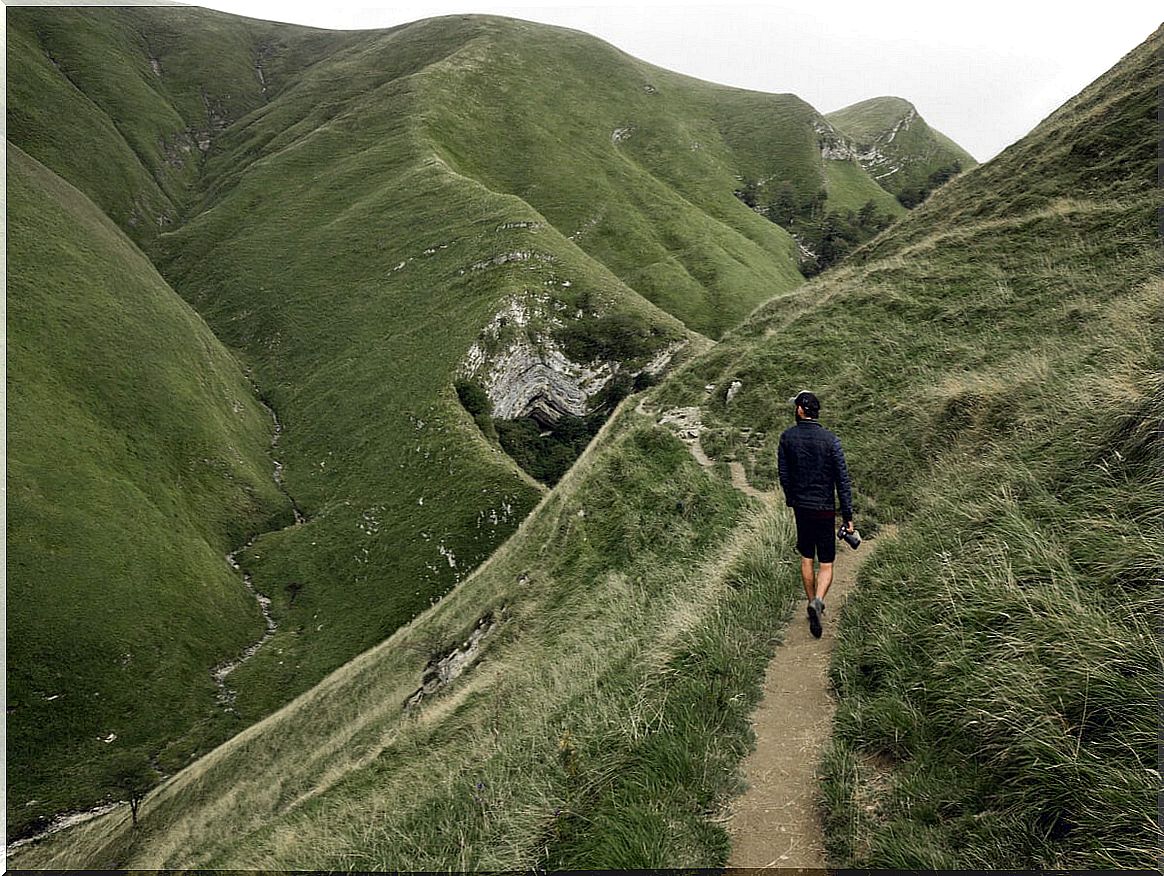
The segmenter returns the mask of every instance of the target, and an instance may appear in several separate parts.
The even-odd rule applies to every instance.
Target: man
[[[818,638],[822,635],[821,620],[825,610],[824,599],[832,582],[836,548],[834,492],[838,495],[846,530],[853,531],[851,485],[844,455],[838,437],[818,423],[820,402],[811,391],[802,391],[789,400],[795,410],[796,424],[781,433],[778,449],[779,479],[788,505],[794,509],[803,584],[809,601],[807,610],[811,634]],[[814,555],[820,562],[819,574],[814,574]]]

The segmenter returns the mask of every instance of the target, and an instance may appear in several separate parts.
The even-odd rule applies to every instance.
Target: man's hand
[[[851,533],[854,531],[854,525],[852,520],[845,520],[845,530]]]

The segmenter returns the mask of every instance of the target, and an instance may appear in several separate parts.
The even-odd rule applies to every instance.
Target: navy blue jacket
[[[788,506],[811,510],[834,510],[834,487],[839,496],[842,516],[846,520],[853,519],[851,484],[843,451],[838,437],[815,420],[800,420],[781,434],[778,449],[779,478]]]

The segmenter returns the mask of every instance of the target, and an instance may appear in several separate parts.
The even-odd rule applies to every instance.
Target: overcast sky
[[[1164,4],[1142,0],[1118,0],[1081,4],[995,0],[943,4],[910,0],[801,0],[797,4],[723,2],[716,6],[670,2],[570,3],[421,0],[378,6],[368,2],[283,0],[210,0],[202,5],[259,18],[338,29],[386,27],[431,16],[471,12],[496,14],[561,25],[591,33],[644,60],[706,80],[769,92],[792,92],[826,113],[873,96],[896,95],[912,101],[924,118],[983,162],[998,154],[1145,39],[1164,21]]]

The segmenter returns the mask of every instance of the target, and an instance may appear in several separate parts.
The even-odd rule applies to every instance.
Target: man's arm
[[[778,472],[780,484],[786,498],[789,494],[790,482],[790,475],[788,462],[786,457],[783,434],[778,444]]]
[[[835,485],[840,499],[842,516],[846,523],[851,522],[853,515],[851,483],[843,450],[839,439],[834,436]]]

